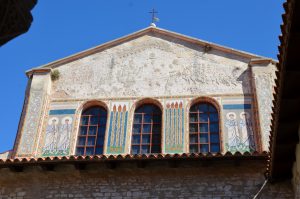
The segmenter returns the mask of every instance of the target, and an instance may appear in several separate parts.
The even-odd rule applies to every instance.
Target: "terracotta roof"
[[[277,66],[278,71],[276,73],[277,78],[275,82],[275,91],[273,105],[272,123],[271,127],[270,144],[270,159],[267,167],[270,180],[289,178],[292,176],[292,167],[295,160],[295,149],[296,145],[299,141],[298,135],[300,103],[299,101],[300,97],[299,95],[300,75],[299,70],[300,68],[298,64],[300,60],[299,56],[300,44],[299,32],[300,17],[299,15],[300,3],[294,0],[288,0],[283,5],[286,13],[282,15],[283,23],[281,26],[282,35],[279,36],[280,42],[278,58],[279,62]]]
[[[106,155],[84,156],[70,156],[52,157],[30,158],[26,158],[4,159],[0,159],[0,168],[12,166],[22,165],[31,165],[47,163],[69,163],[80,162],[80,163],[84,162],[88,163],[95,162],[116,161],[145,160],[175,160],[198,159],[256,159],[267,159],[268,153],[264,152],[260,153],[255,151],[251,153],[250,152],[240,153],[241,152],[232,153],[228,152],[224,154],[218,153],[215,154],[211,153],[194,153],[172,154],[151,154],[133,155],[129,154],[125,155]]]

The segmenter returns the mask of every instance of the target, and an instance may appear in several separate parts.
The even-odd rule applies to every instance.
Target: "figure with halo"
[[[59,134],[59,130],[58,125],[59,120],[57,117],[53,117],[49,119],[48,125],[46,130],[45,143],[43,149],[43,153],[49,153],[51,154],[56,152],[57,150],[57,142]]]
[[[251,121],[250,118],[250,114],[247,112],[242,112],[241,111],[240,116],[241,121],[240,119],[239,125],[241,130],[241,141],[246,148],[251,150],[252,151],[256,150],[255,149],[254,134]]]
[[[57,143],[59,153],[61,153],[61,155],[66,155],[64,154],[68,152],[70,141],[70,135],[72,128],[72,118],[70,117],[64,117],[62,120],[62,124],[60,130],[60,139],[58,141],[58,145]]]
[[[240,139],[238,129],[238,124],[236,118],[236,114],[234,112],[230,112],[226,114],[227,121],[226,119],[225,124],[226,128],[227,126],[228,132],[228,146],[229,150],[238,150],[238,148],[240,144]]]

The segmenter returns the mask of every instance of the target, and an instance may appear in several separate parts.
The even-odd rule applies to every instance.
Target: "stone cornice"
[[[26,72],[27,77],[30,78],[33,74],[42,73],[46,73],[51,72],[51,68],[37,68],[27,71]]]
[[[279,62],[269,58],[254,58],[250,60],[249,65],[251,66],[259,64],[270,64],[270,63],[275,65],[276,64]]]

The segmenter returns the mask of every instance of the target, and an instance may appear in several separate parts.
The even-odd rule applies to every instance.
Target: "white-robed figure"
[[[59,138],[59,131],[58,124],[59,120],[57,117],[53,117],[49,119],[48,124],[46,131],[45,142],[43,149],[43,152],[53,153],[54,152],[57,150],[57,142]]]
[[[240,143],[240,139],[238,129],[238,124],[236,118],[236,114],[234,112],[230,112],[226,114],[227,121],[226,119],[225,124],[226,128],[227,126],[228,138],[228,145],[229,149],[236,150],[238,149]]]
[[[241,140],[243,144],[251,150],[255,150],[254,134],[252,126],[252,123],[250,119],[250,114],[247,112],[242,112],[241,111],[240,116],[241,121],[240,119],[239,125],[241,130]]]
[[[61,125],[62,123],[60,130],[60,135],[58,143],[58,151],[63,153],[67,153],[69,148],[70,142],[70,135],[72,128],[72,118],[70,117],[64,117],[62,120]]]

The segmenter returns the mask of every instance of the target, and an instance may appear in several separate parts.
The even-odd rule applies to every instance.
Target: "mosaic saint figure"
[[[238,127],[238,123],[236,119],[236,114],[232,112],[231,112],[226,115],[227,119],[225,122],[225,126],[227,127],[228,137],[228,143],[229,149],[236,149],[238,148],[241,141],[239,136]]]
[[[243,144],[251,150],[255,150],[254,134],[253,132],[252,123],[250,118],[250,114],[247,112],[242,112],[240,115],[241,120],[240,120],[239,124],[241,131],[241,140]]]
[[[70,139],[70,135],[72,128],[72,119],[70,117],[66,117],[62,119],[62,124],[60,130],[60,134],[57,146],[58,146],[58,150],[63,152],[67,152],[68,148],[69,150]]]
[[[46,131],[45,142],[43,150],[44,152],[48,151],[48,153],[52,153],[57,150],[57,142],[59,134],[58,122],[58,118],[54,117],[50,119],[49,120],[48,125]]]

